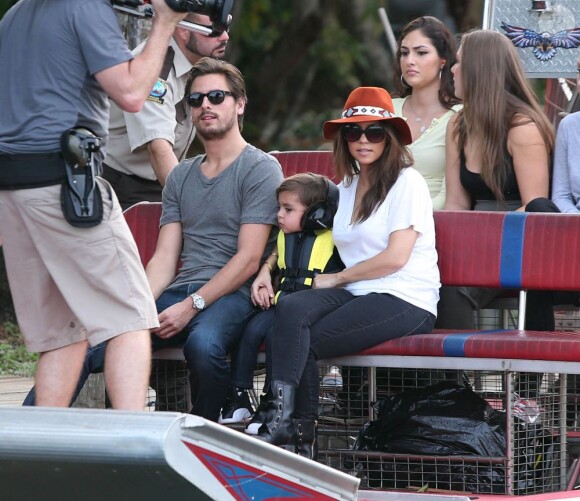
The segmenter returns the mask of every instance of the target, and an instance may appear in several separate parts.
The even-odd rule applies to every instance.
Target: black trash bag
[[[493,408],[481,397],[468,388],[449,382],[442,382],[429,387],[406,391],[382,400],[375,405],[378,420],[364,424],[353,447],[354,451],[376,451],[393,454],[405,454],[401,457],[364,458],[356,453],[345,467],[366,473],[370,487],[403,488],[428,484],[430,488],[480,493],[506,493],[505,467],[489,458],[506,458],[506,413]],[[515,448],[518,452],[514,465],[514,494],[525,494],[548,491],[546,483],[553,477],[554,445],[552,436],[539,421],[533,422],[516,416]],[[474,461],[444,459],[448,456],[482,457]]]
[[[442,382],[435,385],[420,389],[406,391],[381,400],[376,404],[377,420],[369,423],[361,430],[354,446],[355,450],[369,450],[413,454],[502,456],[505,454],[505,423],[491,419],[497,413],[485,400],[468,388],[449,382]]]
[[[366,469],[370,487],[395,488],[428,485],[432,488],[484,493],[501,493],[505,491],[505,472],[503,468],[488,461],[455,463],[428,456],[467,456],[504,457],[506,440],[505,415],[495,410],[482,398],[468,388],[449,382],[443,382],[421,389],[405,391],[382,400],[376,404],[377,420],[365,424],[359,433],[353,449],[361,451],[378,451],[395,454],[412,455],[403,464],[398,459],[377,461],[369,460],[366,464],[357,464],[356,469]]]

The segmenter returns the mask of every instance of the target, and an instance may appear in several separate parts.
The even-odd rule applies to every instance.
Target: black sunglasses
[[[232,92],[221,90],[213,90],[206,93],[195,92],[185,96],[188,105],[194,108],[197,108],[201,106],[205,97],[207,97],[210,103],[214,105],[222,104],[226,96],[233,96]]]
[[[362,129],[359,125],[353,124],[347,124],[342,127],[342,132],[344,139],[348,142],[355,142],[359,140],[363,134],[370,143],[379,143],[383,141],[387,134],[385,129],[379,125],[372,125],[365,129]]]
[[[229,34],[230,30],[230,26],[229,22],[226,28],[226,29],[222,31],[216,30],[213,29],[213,25],[206,25],[198,23],[195,23],[196,25],[212,30],[210,34],[204,35],[210,38],[216,38],[220,37],[223,33],[224,31]]]

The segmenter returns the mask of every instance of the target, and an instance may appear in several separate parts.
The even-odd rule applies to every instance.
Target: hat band
[[[396,116],[388,110],[383,108],[371,106],[366,106],[363,105],[351,107],[343,111],[341,118],[349,118],[355,116],[375,116],[379,118],[393,118]]]

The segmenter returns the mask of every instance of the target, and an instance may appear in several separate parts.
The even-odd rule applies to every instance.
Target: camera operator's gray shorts
[[[97,178],[103,195],[104,215],[102,223],[92,228],[76,228],[65,222],[60,205],[60,185],[31,189],[0,192],[0,231],[9,281],[18,321],[28,349],[35,352],[44,352],[85,340],[94,345],[126,332],[148,329],[158,326],[156,308],[134,240],[122,214],[118,201],[106,181]]]

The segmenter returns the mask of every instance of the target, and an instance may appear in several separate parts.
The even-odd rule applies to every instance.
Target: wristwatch
[[[193,308],[199,312],[203,311],[206,307],[206,303],[204,298],[198,294],[194,293],[189,296],[192,298],[193,304]]]

